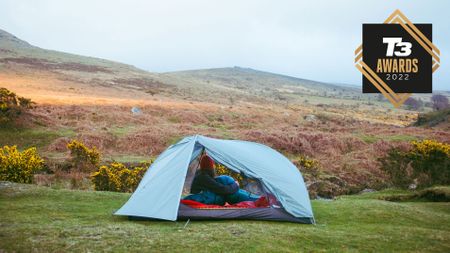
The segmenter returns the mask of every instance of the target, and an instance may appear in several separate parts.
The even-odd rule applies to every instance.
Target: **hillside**
[[[155,74],[150,73],[129,65],[101,59],[76,55],[39,48],[24,41],[5,31],[0,30],[0,85],[30,97],[38,101],[44,101],[52,96],[59,95],[64,97],[89,96],[95,95],[100,97],[104,96],[109,97],[113,96],[122,97],[144,97],[163,92],[170,93],[175,91],[173,86],[158,81]]]
[[[134,99],[141,99],[145,100],[167,98],[177,100],[199,101],[234,105],[239,102],[264,104],[268,103],[283,105],[342,105],[359,106],[364,103],[375,104],[382,107],[389,108],[390,104],[381,95],[363,95],[359,88],[346,85],[338,85],[325,83],[240,67],[193,70],[161,73],[145,71],[130,65],[97,58],[77,55],[39,48],[0,29],[0,85],[41,102],[57,102],[94,101],[107,98]],[[429,99],[430,95],[415,95],[425,101]],[[446,96],[450,97],[450,92],[439,92]],[[55,96],[60,97],[59,101]]]
[[[362,95],[360,89],[352,86],[330,84],[251,69],[238,67],[194,70],[160,73],[145,71],[130,65],[97,58],[71,54],[39,48],[24,41],[5,31],[0,30],[0,85],[20,93],[39,102],[61,103],[88,102],[95,103],[95,101],[113,98],[151,100],[164,98],[168,99],[218,103],[228,105],[235,105],[240,102],[247,103],[289,105],[340,105],[359,106],[365,103],[374,104],[388,109],[390,105],[381,95]],[[422,98],[428,100],[429,96],[421,94]],[[450,93],[440,92],[450,98]]]
[[[180,82],[187,82],[200,85],[216,87],[225,87],[235,91],[239,91],[256,96],[277,100],[284,100],[299,101],[303,97],[319,96],[332,98],[361,99],[361,93],[359,88],[347,86],[340,86],[303,79],[241,67],[235,67],[231,68],[221,68],[183,71],[163,73],[161,77],[170,79],[173,83]]]
[[[343,102],[338,99],[355,100],[362,100],[359,89],[328,84],[239,67],[229,68],[185,71],[162,73],[155,73],[144,71],[133,66],[106,60],[43,49],[32,45],[5,31],[0,30],[0,75],[3,86],[29,96],[38,100],[48,98],[47,93],[68,96],[76,95],[80,96],[93,95],[110,97],[112,96],[148,99],[156,94],[171,98],[198,101],[220,102],[226,104],[237,101],[258,102],[269,100],[273,103],[304,103],[308,97],[314,103],[323,103]]]

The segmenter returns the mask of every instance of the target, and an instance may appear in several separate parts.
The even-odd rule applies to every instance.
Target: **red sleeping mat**
[[[230,204],[226,203],[223,206],[219,205],[203,204],[203,203],[191,200],[180,200],[180,203],[189,206],[193,208],[202,209],[224,209],[245,208],[254,208],[269,207],[269,203],[266,197],[265,198],[264,196],[255,201],[245,201],[234,204]]]

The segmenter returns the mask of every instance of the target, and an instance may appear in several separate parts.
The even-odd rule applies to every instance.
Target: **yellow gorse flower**
[[[416,152],[425,155],[429,154],[432,152],[441,152],[447,155],[448,156],[450,156],[450,145],[445,143],[438,142],[434,140],[424,140],[422,141],[414,141],[412,142],[413,148],[412,152]]]
[[[104,191],[131,192],[134,191],[142,178],[147,168],[137,167],[130,169],[121,163],[117,162],[113,162],[108,166],[102,166],[95,172],[91,174],[91,180],[94,185],[95,190]]]
[[[17,148],[17,146],[5,146],[2,148],[0,148],[0,180],[17,182],[20,183],[31,183],[33,179],[33,174],[37,171],[42,169],[44,165],[44,161],[39,155],[35,147],[29,148],[21,152]]]

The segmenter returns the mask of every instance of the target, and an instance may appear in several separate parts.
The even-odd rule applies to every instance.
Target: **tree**
[[[405,102],[404,104],[407,108],[409,110],[420,110],[423,105],[423,104],[422,100],[409,97]]]
[[[0,124],[5,123],[11,122],[16,118],[25,110],[32,108],[34,103],[29,99],[22,97],[18,96],[14,93],[5,88],[0,87]]]
[[[450,107],[449,105],[449,101],[447,97],[443,95],[439,94],[436,94],[432,96],[431,99],[432,106],[434,110],[442,110]]]

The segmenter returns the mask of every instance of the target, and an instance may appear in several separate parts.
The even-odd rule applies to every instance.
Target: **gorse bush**
[[[387,173],[390,178],[391,183],[395,186],[403,188],[406,188],[414,182],[413,168],[410,165],[410,158],[408,157],[406,152],[398,148],[391,148],[387,153],[385,157],[379,159],[381,165],[381,169]]]
[[[91,174],[91,180],[94,185],[95,190],[102,191],[130,192],[133,192],[136,188],[141,180],[147,169],[147,167],[135,167],[131,170],[121,163],[113,162],[108,166],[102,166],[95,172]]]
[[[18,96],[14,93],[5,88],[0,87],[0,124],[8,123],[12,121],[21,114],[24,110],[32,108],[33,102],[29,99],[22,97]]]
[[[322,172],[320,164],[317,160],[302,155],[297,158],[299,159],[294,160],[294,164],[298,167],[306,181],[315,181],[320,177]]]
[[[22,183],[31,183],[33,180],[33,176],[35,172],[43,169],[44,165],[44,160],[37,154],[36,148],[32,147],[27,149],[22,152],[19,151],[16,146],[8,147],[10,146],[5,146],[2,148],[0,148],[0,180],[7,181]]]
[[[67,148],[69,149],[71,157],[72,166],[77,169],[81,171],[94,171],[98,167],[100,160],[100,154],[95,147],[91,148],[86,147],[81,141],[73,140],[67,144]]]
[[[110,167],[106,166],[101,166],[98,171],[94,172],[91,176],[91,180],[94,186],[94,189],[98,191],[120,191],[120,184],[119,178],[116,173],[119,166],[118,164],[111,164],[111,166]]]
[[[337,176],[328,174],[324,172],[321,165],[318,160],[309,157],[307,156],[301,155],[293,161],[298,168],[302,174],[306,184],[308,185],[308,192],[311,198],[321,197],[332,198],[337,195],[346,194],[351,190],[347,184],[344,180]]]
[[[412,146],[409,150],[402,150],[398,148],[391,148],[385,157],[379,159],[382,165],[382,169],[389,175],[393,185],[404,188],[408,187],[411,183],[416,183],[419,187],[423,187],[433,185],[450,185],[450,144],[442,143],[432,140],[425,140],[423,141],[415,141],[411,142]]]
[[[446,108],[448,109],[442,109],[442,110],[424,113],[419,114],[417,120],[414,124],[416,126],[429,126],[431,127],[447,121],[450,119],[450,108]]]
[[[431,140],[425,140],[421,142],[412,141],[413,149],[408,155],[412,161],[411,165],[416,173],[422,178],[418,179],[425,185],[438,184],[446,185],[450,184],[450,145]]]
[[[306,156],[300,156],[294,163],[298,166],[302,167],[306,171],[310,173],[317,174],[320,169],[320,165],[318,161],[314,159],[310,158]]]

